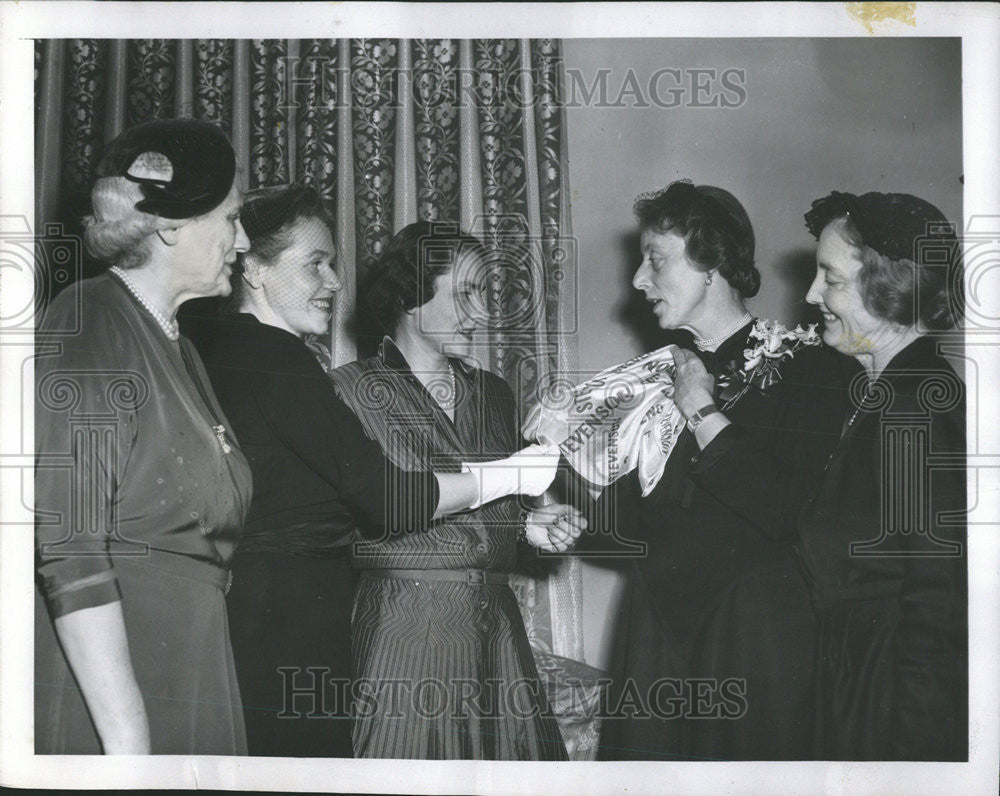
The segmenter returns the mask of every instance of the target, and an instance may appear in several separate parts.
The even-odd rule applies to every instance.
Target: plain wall
[[[631,207],[637,194],[662,188],[675,178],[727,188],[745,205],[755,229],[762,289],[748,308],[757,315],[789,322],[817,320],[802,299],[814,272],[814,243],[801,218],[813,200],[835,190],[859,193],[874,191],[913,193],[937,205],[950,220],[961,221],[961,51],[958,39],[729,39],[725,40],[667,39],[606,40],[564,39],[567,88],[567,122],[571,216],[578,257],[579,371],[585,376],[664,343],[645,304],[628,284],[639,260]],[[584,563],[584,636],[586,661],[603,669],[609,666],[611,630],[623,579],[612,570]],[[660,69],[715,69],[716,81],[707,73],[660,73],[658,101],[648,84]],[[600,97],[600,70],[607,70],[605,97]],[[729,89],[720,84],[725,70],[742,70],[728,73]],[[691,107],[714,102],[738,107]],[[695,91],[692,79],[706,87]],[[607,107],[618,100],[627,107]],[[677,86],[684,96],[668,93]]]

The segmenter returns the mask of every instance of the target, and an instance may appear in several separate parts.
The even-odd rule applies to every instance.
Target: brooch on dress
[[[821,339],[816,330],[817,324],[810,324],[805,330],[800,325],[791,331],[776,321],[758,319],[750,333],[751,347],[743,350],[743,364],[736,361],[730,362],[718,379],[720,390],[720,399],[724,401],[723,411],[728,410],[752,388],[756,387],[762,394],[773,384],[782,378],[777,368],[784,359],[793,357],[795,353],[804,347],[820,345]]]
[[[221,425],[214,425],[213,428],[220,445],[224,454],[229,454],[231,451],[231,447],[227,442],[225,436],[226,430],[224,426],[220,424]]]

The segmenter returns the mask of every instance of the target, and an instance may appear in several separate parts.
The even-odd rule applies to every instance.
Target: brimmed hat
[[[234,150],[224,133],[214,125],[193,119],[151,120],[127,129],[109,143],[96,173],[98,177],[122,177],[140,185],[144,199],[136,203],[136,209],[149,214],[169,219],[188,219],[208,213],[223,202],[232,187],[236,167]]]
[[[827,196],[813,201],[811,210],[805,214],[805,224],[817,240],[823,230],[834,218],[849,217],[865,245],[882,255],[894,260],[906,259],[915,261],[920,241],[954,242],[956,238],[954,227],[936,207],[917,197],[909,194],[869,192],[859,196],[835,191]]]

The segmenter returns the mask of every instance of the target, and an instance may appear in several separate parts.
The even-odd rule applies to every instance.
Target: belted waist
[[[471,585],[507,585],[509,581],[509,574],[482,569],[366,569],[361,572],[361,578],[390,579],[431,580],[465,582]]]

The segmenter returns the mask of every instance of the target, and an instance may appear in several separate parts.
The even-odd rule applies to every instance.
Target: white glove
[[[534,444],[507,458],[492,461],[463,464],[463,471],[468,471],[476,478],[479,498],[469,506],[474,509],[493,500],[515,494],[542,495],[554,479],[560,457],[559,447],[553,445]]]

